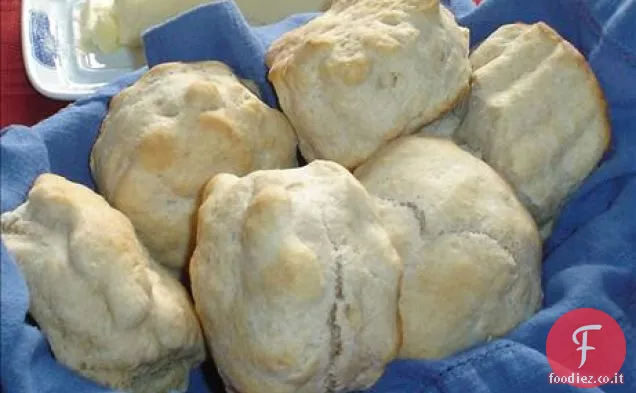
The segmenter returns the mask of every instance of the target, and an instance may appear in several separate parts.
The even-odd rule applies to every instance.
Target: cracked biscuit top
[[[503,179],[486,164],[445,138],[410,136],[396,140],[382,149],[353,173],[376,199],[381,218],[405,265],[399,307],[403,323],[403,344],[399,356],[405,358],[438,358],[448,356],[485,340],[491,336],[501,336],[530,316],[539,308],[542,297],[540,279],[541,243],[536,225],[529,214]]]
[[[349,172],[336,163],[318,160],[302,168],[255,172],[242,178],[228,174],[219,174],[206,185],[198,218],[197,244],[190,268],[195,305],[221,374],[229,390],[243,393],[323,393],[346,392],[370,387],[380,376],[386,364],[396,356],[401,340],[397,307],[401,262],[373,208],[371,197]]]
[[[445,114],[467,93],[471,71],[468,56],[468,31],[457,24],[452,13],[436,0],[341,0],[335,2],[327,12],[299,28],[285,34],[273,43],[267,54],[270,78],[278,95],[281,107],[298,133],[301,152],[308,161],[315,159],[333,160],[350,169],[359,165],[381,146],[401,135],[411,133]]]
[[[91,169],[99,192],[115,207],[128,216],[133,223],[140,237],[157,261],[177,272],[186,264],[192,250],[192,225],[202,186],[214,175],[224,172],[242,175],[258,169],[286,168],[296,166],[296,137],[289,123],[281,112],[267,106],[222,62],[208,61],[193,63],[169,63],[155,66],[133,85],[114,96],[91,155]]]

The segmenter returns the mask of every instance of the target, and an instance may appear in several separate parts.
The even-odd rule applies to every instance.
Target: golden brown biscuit
[[[224,172],[242,175],[259,169],[296,167],[296,136],[284,115],[279,111],[268,107],[238,79],[226,65],[211,61],[196,63],[170,63],[154,67],[137,82],[114,97],[91,155],[91,169],[99,192],[116,208],[126,214],[133,223],[141,239],[157,261],[177,272],[186,264],[192,250],[194,218],[202,186],[214,175]]]
[[[14,256],[27,282],[30,300],[29,311],[47,338],[57,360],[86,377],[112,388],[134,393],[165,393],[186,389],[190,371],[202,361],[205,355],[203,336],[188,295],[183,286],[163,268],[154,262],[136,236],[133,226],[124,215],[110,207],[104,199],[86,187],[52,174],[43,174],[37,178],[25,202],[16,209],[1,216],[3,243]]]
[[[468,101],[468,112],[461,126],[454,134],[457,142],[468,146],[475,155],[480,157],[497,171],[512,185],[521,201],[532,214],[540,227],[545,227],[544,236],[549,235],[549,224],[555,217],[566,199],[594,169],[608,147],[610,140],[610,126],[603,94],[595,76],[580,53],[546,24],[541,22],[533,25],[517,24],[502,26],[483,42],[470,56],[474,70],[471,95]]]
[[[299,28],[285,34],[272,44],[267,55],[267,62],[270,67],[269,77],[278,95],[281,107],[298,133],[301,152],[306,160],[322,159],[333,160],[351,170],[363,162],[377,149],[398,136],[414,132],[448,112],[467,91],[471,72],[468,56],[468,31],[457,24],[452,13],[436,0],[367,0],[351,1],[341,0],[335,2],[327,12]]]
[[[540,277],[541,241],[534,221],[504,180],[486,164],[460,148],[447,138],[408,136],[391,142],[353,173],[372,195],[376,196],[381,217],[405,265],[399,307],[403,325],[403,344],[399,356],[405,358],[442,358],[480,343],[492,336],[502,336],[535,313],[543,300]]]
[[[212,353],[229,390],[244,393],[276,392],[287,393],[347,392],[370,387],[383,374],[384,366],[396,357],[400,344],[400,328],[397,307],[402,264],[373,207],[372,199],[356,179],[337,163],[318,160],[300,169],[258,171],[242,178],[227,174],[219,174],[207,185],[199,212],[198,239],[190,268],[193,296]]]

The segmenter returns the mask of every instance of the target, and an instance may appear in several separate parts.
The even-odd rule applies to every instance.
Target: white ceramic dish
[[[81,6],[85,0],[22,0],[22,51],[28,78],[35,89],[45,96],[55,99],[72,101],[89,95],[115,78],[143,66],[145,62],[142,50],[121,49],[115,53],[106,55],[98,52],[84,52],[79,44],[80,40],[79,17]]]

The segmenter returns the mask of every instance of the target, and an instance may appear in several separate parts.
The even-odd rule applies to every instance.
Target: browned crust
[[[327,0],[325,4],[325,13],[319,16],[305,24],[287,32],[274,41],[266,53],[265,60],[266,65],[269,69],[268,75],[268,79],[273,83],[284,79],[288,71],[293,68],[299,57],[301,57],[306,53],[312,53],[318,50],[335,46],[333,42],[319,40],[311,36],[307,36],[307,31],[314,32],[318,30],[313,26],[321,26],[322,21],[329,20],[330,15],[342,13],[350,6],[355,4],[356,0]],[[440,0],[413,0],[406,2],[411,6],[420,12],[424,12],[443,7],[440,3]],[[396,0],[392,2],[386,1],[386,6],[396,5],[400,3]],[[324,24],[325,31],[329,30],[329,24]]]
[[[121,107],[126,97],[135,93],[136,91],[144,88],[163,76],[174,71],[193,69],[204,69],[208,67],[215,67],[223,69],[231,73],[232,71],[230,67],[224,63],[210,60],[212,61],[203,61],[191,63],[181,62],[170,62],[159,64],[151,68],[146,72],[135,82],[131,85],[123,89],[117,94],[111,98],[105,119],[102,123],[98,134],[102,133],[107,118],[111,112]]]
[[[594,72],[591,68],[585,57],[570,42],[565,39],[555,30],[547,24],[543,22],[537,22],[535,25],[546,37],[564,48],[572,57],[577,64],[585,73],[587,77],[588,84],[593,91],[598,106],[602,114],[604,141],[604,151],[608,150],[612,141],[612,136],[611,125],[609,117],[609,108],[602,88]]]
[[[603,130],[604,136],[604,151],[607,151],[611,145],[612,137],[611,123],[609,117],[609,107],[603,90],[595,74],[584,56],[568,41],[564,38],[554,29],[546,23],[542,21],[537,22],[533,24],[518,21],[510,25],[529,28],[536,27],[545,37],[553,42],[557,45],[561,45],[572,57],[578,66],[583,70],[587,77],[590,88],[593,89],[597,104],[602,114],[602,120],[604,124]],[[476,49],[484,43],[487,39],[474,49]]]
[[[428,125],[433,123],[449,113],[464,100],[468,98],[472,87],[470,77],[468,82],[464,85],[457,95],[451,100],[446,103],[446,105],[442,106],[441,113],[437,118],[425,124],[419,125],[411,130],[406,134],[399,132],[385,138],[383,144],[372,154],[365,160],[361,162],[357,162],[347,168],[350,172],[354,172],[359,167],[365,163],[373,160],[380,150],[393,141],[404,136],[415,134]]]

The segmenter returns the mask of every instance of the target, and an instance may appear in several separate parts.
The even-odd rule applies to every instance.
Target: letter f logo
[[[580,327],[573,332],[572,339],[574,343],[581,346],[577,348],[577,351],[581,351],[581,362],[578,368],[580,369],[585,364],[586,360],[586,355],[588,350],[595,350],[596,348],[587,345],[588,341],[588,330],[601,330],[602,325],[586,325]],[[577,335],[582,332],[582,343],[577,340]]]

